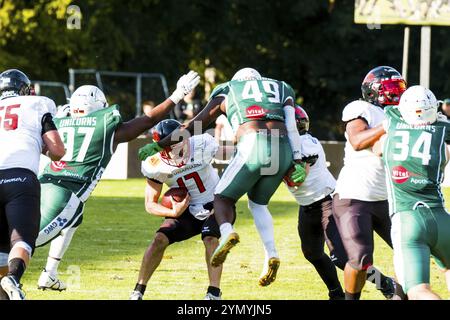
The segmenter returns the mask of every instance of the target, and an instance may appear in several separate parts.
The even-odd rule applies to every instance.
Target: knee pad
[[[33,247],[26,243],[27,242],[22,241],[18,241],[12,246],[11,251],[15,248],[21,248],[25,250],[28,254],[30,258],[31,258],[33,251]]]
[[[4,267],[8,265],[8,260],[9,254],[7,253],[0,252],[0,267]]]
[[[373,263],[371,258],[367,256],[365,256],[358,260],[354,259],[350,259],[348,262],[350,266],[354,269],[358,271],[368,271],[368,269],[372,267]]]

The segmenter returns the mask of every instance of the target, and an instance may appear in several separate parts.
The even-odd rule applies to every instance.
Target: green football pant
[[[430,255],[434,256],[436,262],[442,270],[450,268],[450,214],[443,208],[435,208],[419,207],[415,210],[400,212],[396,213],[392,218],[392,238],[394,250],[394,264],[397,277],[406,292],[417,285],[430,283]]]
[[[40,229],[38,237],[36,241],[36,247],[43,246],[57,237],[63,229],[69,228],[79,224],[81,220],[84,207],[84,203],[74,194],[69,190],[60,186],[55,183],[41,181],[41,212]]]
[[[216,187],[215,194],[217,194],[237,201],[246,193],[252,202],[262,205],[267,205],[270,199],[277,189],[286,173],[292,165],[292,152],[287,136],[272,136],[264,132],[253,132],[242,136],[237,146],[237,150],[236,154],[228,166]]]

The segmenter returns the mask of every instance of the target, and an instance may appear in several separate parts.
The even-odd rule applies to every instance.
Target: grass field
[[[26,274],[23,279],[24,287],[28,299],[37,299],[120,300],[127,299],[135,284],[143,253],[163,219],[146,214],[143,204],[145,179],[134,179],[126,181],[102,181],[86,204],[83,223],[75,235],[71,245],[60,267],[60,277],[69,283],[69,289],[63,293],[37,290],[37,280],[46,260],[48,247],[38,249]],[[249,300],[253,299],[304,300],[327,299],[327,290],[312,266],[302,257],[297,230],[297,206],[289,195],[286,189],[282,185],[272,200],[270,207],[274,218],[276,239],[281,259],[281,264],[277,279],[271,286],[263,288],[258,286],[258,277],[261,271],[264,255],[262,246],[251,216],[246,206],[246,198],[239,201],[237,208],[238,214],[235,226],[241,237],[241,242],[230,254],[226,262],[222,279],[223,299]],[[163,261],[151,280],[144,299],[161,300],[194,300],[203,299],[208,284],[203,245],[199,236],[182,243],[175,244],[167,249]],[[393,276],[392,252],[378,237],[376,241],[375,264],[385,273]],[[444,298],[448,297],[443,277],[432,262],[432,285]],[[367,284],[362,295],[362,299],[385,299],[371,284]],[[342,281],[342,272],[338,272]],[[450,196],[449,189],[445,195]]]

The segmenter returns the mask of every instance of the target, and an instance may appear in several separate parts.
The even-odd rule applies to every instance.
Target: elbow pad
[[[52,117],[51,113],[48,113],[44,114],[41,120],[42,131],[41,134],[42,135],[48,132],[53,130],[57,130],[56,126],[53,121],[53,117]]]

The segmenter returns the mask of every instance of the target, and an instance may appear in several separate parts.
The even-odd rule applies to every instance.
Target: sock
[[[340,287],[330,290],[329,291],[329,298],[333,300],[341,300],[345,299],[345,294],[341,286],[338,286]]]
[[[15,279],[17,283],[20,283],[20,280],[23,275],[25,271],[26,267],[24,260],[20,258],[14,258],[9,261],[8,265],[9,271],[7,275],[11,276]]]
[[[51,244],[47,261],[47,264],[45,268],[48,273],[52,276],[57,276],[59,264],[70,244],[74,234],[78,227],[72,228],[64,229],[59,236],[52,241]]]
[[[221,296],[220,295],[220,288],[215,287],[211,286],[209,286],[207,292],[208,293],[209,293],[217,297]]]
[[[265,251],[266,255],[266,260],[272,257],[278,257],[278,253],[276,249],[274,237],[274,231],[273,222],[271,214],[266,205],[260,205],[248,200],[248,206],[253,216],[255,225],[257,229],[264,246]]]
[[[47,272],[53,277],[57,276],[57,270],[61,261],[61,259],[54,258],[49,256],[47,260],[47,265],[46,263],[45,271]]]
[[[346,291],[345,294],[345,300],[359,300],[361,295],[361,292],[352,294],[353,293],[350,293]]]
[[[224,223],[220,225],[220,229],[221,237],[224,238],[228,237],[228,235],[232,233],[234,230],[232,225],[230,224],[232,223]]]
[[[342,288],[338,278],[337,272],[335,266],[329,257],[324,253],[318,260],[310,261],[313,265],[327,287],[330,292],[339,288],[342,292]]]
[[[2,287],[0,285],[0,300],[10,300],[9,297]]]
[[[146,290],[146,285],[144,285],[137,283],[135,287],[134,291],[137,291],[140,292],[143,296]]]

